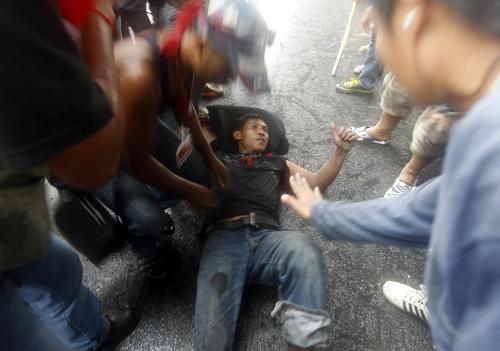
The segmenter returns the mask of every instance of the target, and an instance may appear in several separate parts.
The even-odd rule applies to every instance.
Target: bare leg
[[[382,111],[382,113],[379,120],[376,125],[366,130],[367,134],[372,137],[378,140],[385,141],[391,139],[393,130],[403,117],[394,116]]]
[[[409,162],[405,166],[402,170],[399,176],[400,180],[410,185],[415,185],[418,176],[422,170],[424,168],[434,160],[433,158],[423,158],[417,154],[413,154]]]

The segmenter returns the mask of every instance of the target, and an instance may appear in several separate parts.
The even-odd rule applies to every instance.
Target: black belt
[[[208,226],[207,233],[215,229],[237,229],[247,225],[251,226],[255,228],[262,228],[260,227],[268,228],[272,228],[279,229],[280,227],[279,223],[275,220],[269,217],[257,214],[252,212],[248,215],[240,218],[236,220],[225,220],[219,221]]]

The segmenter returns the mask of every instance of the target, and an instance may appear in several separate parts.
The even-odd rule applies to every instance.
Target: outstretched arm
[[[324,164],[318,172],[314,173],[305,169],[290,161],[287,161],[287,165],[291,174],[298,174],[306,179],[309,184],[314,188],[318,187],[320,192],[324,192],[331,183],[335,180],[346,158],[349,151],[354,145],[356,138],[355,133],[349,129],[342,128],[337,129],[336,125],[332,123],[331,127],[334,141],[337,147],[335,151],[328,161]]]
[[[317,188],[312,190],[304,178],[297,174],[289,180],[294,195],[282,195],[282,202],[289,206],[302,218],[310,221],[317,226],[328,239],[383,243],[403,246],[424,247],[428,245],[431,229],[433,223],[440,183],[440,178],[436,179],[418,187],[412,192],[390,199],[382,198],[354,203],[324,201]]]

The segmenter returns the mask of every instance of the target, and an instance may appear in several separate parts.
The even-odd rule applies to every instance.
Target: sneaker
[[[427,292],[424,285],[420,285],[420,289],[414,289],[409,286],[393,281],[387,281],[383,286],[383,292],[385,297],[393,304],[400,309],[406,312],[414,315],[423,321],[428,324],[428,309],[426,304],[427,302]]]
[[[369,89],[363,86],[363,85],[360,80],[356,79],[352,79],[350,80],[336,85],[336,89],[338,92],[347,93],[373,94],[373,89]]]
[[[386,192],[384,196],[385,199],[390,198],[396,196],[398,196],[402,194],[410,191],[416,187],[414,186],[402,181],[398,178],[396,178],[396,179],[392,186]]]

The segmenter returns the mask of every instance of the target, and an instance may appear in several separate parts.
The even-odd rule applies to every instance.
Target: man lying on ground
[[[324,269],[321,254],[312,239],[302,233],[281,230],[279,220],[280,194],[286,185],[289,173],[299,173],[323,191],[334,181],[356,137],[353,131],[332,126],[334,142],[337,147],[334,154],[317,173],[313,173],[278,155],[266,152],[269,140],[268,127],[260,115],[250,114],[239,119],[232,137],[238,142],[239,154],[218,152],[218,156],[230,172],[231,180],[226,189],[218,189],[219,204],[211,219],[207,239],[203,250],[198,277],[195,324],[195,350],[231,350],[245,284],[251,283],[278,286],[279,301],[271,314],[277,319],[290,350],[304,350],[326,344],[328,339],[330,319],[325,308]]]

